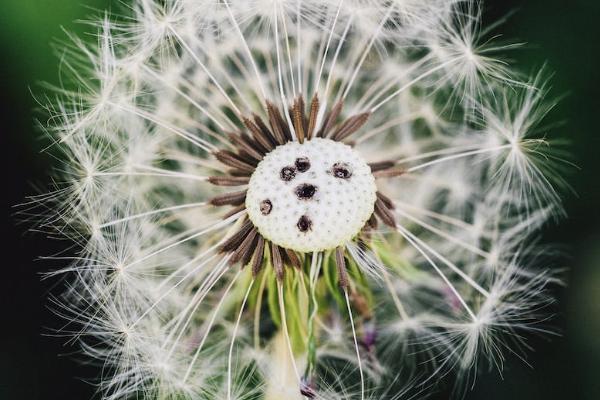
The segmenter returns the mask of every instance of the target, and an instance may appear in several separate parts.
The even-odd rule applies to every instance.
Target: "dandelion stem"
[[[321,265],[321,257],[319,253],[312,252],[311,264],[309,274],[309,292],[310,298],[309,307],[308,330],[308,357],[306,373],[306,378],[309,380],[316,367],[316,338],[314,332],[314,322],[318,312],[318,302],[316,296],[316,286]]]

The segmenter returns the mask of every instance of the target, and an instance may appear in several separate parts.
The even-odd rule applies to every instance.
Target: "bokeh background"
[[[570,148],[578,168],[567,176],[577,194],[564,194],[569,218],[546,228],[542,234],[546,242],[561,244],[570,257],[561,261],[569,268],[567,275],[568,286],[557,290],[559,300],[556,321],[563,335],[550,339],[531,339],[535,351],[527,358],[532,367],[509,357],[502,375],[494,372],[482,374],[475,387],[465,398],[495,400],[567,399],[600,400],[600,1],[594,0],[487,0],[485,18],[488,23],[515,11],[498,30],[506,38],[529,43],[524,49],[510,53],[516,63],[527,72],[546,64],[553,73],[553,93],[565,96],[550,118],[560,124],[553,130],[571,141]],[[36,256],[53,254],[65,245],[27,232],[27,226],[18,222],[13,206],[48,182],[52,160],[40,152],[46,143],[34,126],[36,104],[31,93],[44,94],[40,81],[58,83],[58,60],[51,47],[53,40],[66,38],[63,28],[93,40],[91,27],[77,22],[118,4],[113,0],[0,0],[0,132],[2,137],[0,192],[6,215],[0,257],[0,400],[84,400],[92,397],[95,389],[85,380],[98,375],[98,366],[83,363],[64,339],[50,336],[48,327],[57,327],[59,323],[47,309],[47,296],[53,282],[40,282],[40,273],[54,268],[48,262],[36,261]],[[435,398],[448,399],[448,393],[440,392]]]

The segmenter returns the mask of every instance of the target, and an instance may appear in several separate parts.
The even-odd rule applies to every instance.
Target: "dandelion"
[[[91,47],[77,40],[63,46],[63,67],[74,84],[59,88],[47,108],[51,116],[45,127],[55,140],[51,148],[64,162],[54,192],[31,200],[53,212],[41,224],[74,241],[78,254],[62,272],[69,283],[67,292],[53,300],[57,312],[68,320],[63,332],[72,332],[86,355],[105,364],[98,388],[104,399],[400,399],[434,389],[441,375],[458,382],[472,376],[486,362],[501,369],[505,351],[521,354],[527,332],[545,332],[543,310],[551,301],[547,287],[557,280],[532,238],[547,219],[560,213],[559,153],[536,127],[551,107],[544,105],[544,82],[538,77],[527,81],[499,56],[515,46],[495,44],[480,25],[480,3],[464,0],[164,0],[134,0],[118,19],[107,16],[97,23],[97,43]]]

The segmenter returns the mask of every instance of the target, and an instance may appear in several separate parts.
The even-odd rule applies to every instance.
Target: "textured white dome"
[[[246,199],[246,206],[250,218],[263,237],[282,247],[302,252],[320,251],[334,248],[344,244],[358,234],[373,212],[376,199],[376,187],[374,178],[369,167],[360,154],[347,145],[327,139],[315,138],[302,144],[298,142],[291,142],[278,147],[264,157],[251,177]]]

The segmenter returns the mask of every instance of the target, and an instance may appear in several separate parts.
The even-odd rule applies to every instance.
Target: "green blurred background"
[[[568,287],[556,291],[560,301],[556,321],[563,335],[551,340],[534,338],[531,342],[535,349],[528,359],[533,368],[509,357],[503,374],[482,374],[474,390],[467,394],[467,399],[600,399],[600,130],[600,3],[596,0],[487,0],[485,19],[489,23],[513,11],[517,12],[498,30],[505,38],[529,43],[528,47],[510,54],[525,72],[546,63],[555,74],[553,81],[554,95],[566,95],[550,118],[563,124],[555,130],[570,140],[574,160],[581,169],[569,174],[569,180],[578,195],[564,195],[569,218],[545,229],[543,235],[546,242],[565,244],[570,258],[563,263],[570,268],[567,274]],[[49,263],[33,261],[38,254],[52,254],[64,246],[37,235],[25,234],[27,226],[16,223],[12,207],[33,191],[34,185],[48,183],[51,160],[39,151],[45,146],[40,133],[34,129],[35,105],[31,92],[43,94],[39,81],[58,82],[58,62],[50,46],[53,39],[66,39],[61,27],[84,36],[92,28],[76,22],[117,4],[115,0],[1,0],[0,17],[0,105],[3,167],[5,184],[2,197],[6,213],[0,281],[0,400],[22,399],[27,400],[75,400],[92,398],[94,390],[84,379],[97,376],[98,367],[79,362],[72,347],[64,345],[64,339],[48,336],[48,326],[56,327],[59,323],[46,308],[50,283],[40,282],[39,273],[54,268]],[[449,396],[443,392],[434,397],[443,399]]]

